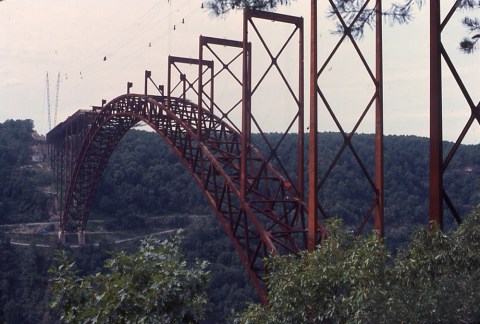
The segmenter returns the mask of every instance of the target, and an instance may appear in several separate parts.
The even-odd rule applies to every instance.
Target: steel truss
[[[68,191],[71,184],[76,158],[85,136],[91,124],[97,113],[97,107],[91,110],[80,110],[58,125],[47,134],[47,141],[50,145],[51,156],[50,154],[52,167],[54,171],[54,184],[56,191],[56,204],[57,209],[63,212]],[[60,228],[65,229],[67,225],[63,217],[60,217]],[[64,241],[64,230],[60,230],[60,240]],[[78,238],[81,239],[81,234]]]
[[[262,139],[262,143],[267,149],[267,163],[274,163],[284,178],[283,186],[289,191],[289,195],[300,201],[304,202],[304,169],[305,165],[304,156],[304,71],[303,63],[304,59],[304,37],[303,18],[273,13],[245,10],[243,25],[243,57],[242,132],[241,187],[241,196],[243,200],[250,201],[249,194],[250,190],[249,185],[252,180],[248,176],[262,171],[267,166],[251,158],[251,144],[252,122],[258,131]],[[273,70],[277,71],[286,89],[295,103],[293,118],[289,121],[288,126],[281,134],[279,139],[275,143],[268,139],[261,124],[252,109],[252,98],[262,86],[267,75]],[[258,20],[289,25],[293,27],[292,32],[284,37],[285,41],[277,53],[273,53],[267,42],[265,37],[261,32],[256,23]],[[256,84],[252,84],[252,75],[251,48],[249,37],[249,30],[253,30],[254,34],[259,40],[262,46],[258,50],[266,53],[270,60],[264,70]],[[292,80],[288,80],[284,73],[284,69],[291,69],[291,66],[281,66],[279,60],[287,46],[293,42],[296,36],[298,40],[298,75],[296,80],[298,84],[298,90],[291,85]],[[295,133],[297,137],[297,153],[291,152],[299,165],[296,173],[288,172],[279,153],[279,149],[284,143],[286,138],[289,133]],[[317,231],[323,237],[323,229],[320,225]],[[306,208],[298,211],[301,215],[306,215]],[[251,170],[259,170],[252,173]],[[295,123],[298,127],[294,129]],[[276,38],[281,37],[275,34]]]
[[[356,235],[362,231],[370,217],[374,214],[374,227],[382,238],[384,231],[384,211],[383,202],[384,198],[383,179],[383,81],[382,58],[382,34],[381,1],[377,0],[375,5],[376,19],[376,71],[374,72],[370,66],[352,34],[352,28],[371,2],[370,0],[366,0],[357,14],[350,22],[346,22],[339,11],[334,1],[329,0],[331,6],[336,17],[343,28],[343,34],[324,62],[318,69],[317,36],[317,0],[311,0],[311,59],[310,82],[310,112],[309,191],[317,194],[309,196],[309,250],[313,250],[319,240],[316,227],[319,222],[316,214],[320,213],[325,218],[329,218],[329,214],[323,207],[318,195],[331,175],[345,151],[349,150],[352,154],[364,177],[368,183],[372,193],[372,198],[370,206],[365,212],[359,224],[356,224]],[[368,103],[364,108],[354,127],[349,131],[344,129],[328,99],[318,84],[319,77],[325,72],[328,65],[346,39],[350,41],[375,88]],[[320,176],[318,172],[318,96],[344,139],[331,163],[326,167],[326,171]],[[352,141],[355,134],[374,104],[375,104],[375,168],[374,175],[370,174],[365,164],[359,155]]]
[[[75,150],[68,151],[75,161],[64,175],[70,180],[66,182],[65,202],[60,223],[62,234],[66,231],[78,231],[80,243],[85,243],[85,229],[92,200],[108,161],[118,143],[128,130],[141,121],[153,128],[173,149],[201,188],[231,239],[254,284],[263,300],[266,301],[262,279],[265,275],[264,258],[277,253],[298,253],[305,248],[305,223],[301,211],[305,208],[301,201],[289,197],[285,189],[283,178],[252,145],[251,150],[251,159],[263,166],[248,176],[249,202],[240,199],[240,177],[241,135],[221,119],[205,109],[199,114],[197,105],[183,99],[170,97],[127,94],[114,99],[97,112],[94,120],[81,133],[83,137],[81,145],[77,145]],[[72,143],[68,126],[67,133],[50,134],[48,139],[55,147],[62,146],[61,139],[66,139],[65,143]],[[201,125],[210,125],[209,137],[200,142],[197,130],[198,116],[202,116]]]
[[[452,160],[456,154],[463,140],[471,128],[476,119],[480,126],[480,101],[476,105],[474,100],[464,84],[458,71],[442,43],[441,36],[444,29],[450,21],[453,15],[459,9],[460,1],[456,1],[450,9],[442,22],[441,19],[440,6],[441,0],[432,0],[430,3],[430,204],[429,221],[432,226],[443,229],[444,223],[444,219],[443,214],[444,210],[443,201],[459,225],[462,221],[462,217],[447,192],[444,185],[444,176]],[[443,136],[442,131],[443,127],[442,104],[442,58],[448,67],[465,100],[470,111],[470,115],[453,146],[448,152],[444,159],[443,150]]]

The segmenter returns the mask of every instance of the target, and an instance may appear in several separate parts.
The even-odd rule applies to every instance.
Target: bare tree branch
[[[332,33],[342,35],[347,32],[351,34],[354,38],[361,38],[364,34],[366,27],[372,28],[375,23],[376,16],[374,8],[367,8],[360,12],[366,0],[333,0],[335,8],[331,7],[327,13],[327,17],[336,21],[336,26]],[[232,10],[242,10],[247,8],[258,10],[273,11],[279,6],[291,4],[292,0],[207,0],[206,6],[214,16],[223,16]],[[401,2],[393,2],[390,7],[382,12],[383,18],[392,25],[397,24],[407,24],[414,19],[414,8],[421,9],[426,0],[401,0]],[[465,17],[462,22],[466,29],[468,34],[473,34],[470,37],[466,36],[459,42],[459,47],[462,52],[469,54],[475,52],[478,48],[480,36],[480,19]],[[480,0],[457,0],[455,6],[459,9],[469,11],[480,9]],[[339,14],[344,21],[344,24],[337,19]]]
[[[360,11],[366,0],[334,0],[335,8],[331,8],[327,15],[330,19],[335,20],[337,19],[337,11],[344,20],[347,26],[350,26],[351,35],[355,38],[362,38],[366,26],[371,27],[375,24],[376,12],[375,8],[365,8],[361,13]],[[393,3],[388,10],[382,11],[382,16],[392,25],[397,23],[400,24],[405,24],[410,22],[414,18],[413,13],[413,8],[415,5],[420,8],[423,4],[424,0],[406,0],[402,3]],[[344,27],[341,22],[337,22],[335,31],[332,32],[335,34],[344,34]],[[353,26],[352,24],[357,15],[359,15]]]
[[[208,0],[206,3],[207,10],[208,8],[212,14],[216,16],[223,16],[232,10],[254,9],[257,10],[274,11],[278,6],[285,5],[289,5],[291,2],[291,0]]]

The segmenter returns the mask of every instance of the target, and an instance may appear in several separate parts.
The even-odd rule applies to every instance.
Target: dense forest
[[[104,231],[140,231],[154,223],[167,229],[184,228],[186,233],[181,247],[189,260],[202,259],[210,262],[211,279],[208,293],[207,322],[222,322],[234,312],[244,308],[246,302],[258,300],[229,241],[196,185],[182,164],[157,134],[148,131],[131,130],[120,143],[110,160],[94,200],[90,219],[102,221]],[[15,323],[53,323],[56,315],[46,310],[48,272],[56,247],[49,248],[12,244],[16,237],[6,225],[28,223],[55,221],[51,183],[52,176],[48,166],[48,151],[40,137],[34,133],[32,121],[7,121],[0,123],[0,279],[0,322]],[[411,136],[385,136],[385,222],[387,243],[393,249],[406,243],[413,229],[426,225],[428,205],[428,139]],[[364,206],[371,200],[371,194],[352,153],[347,149],[341,157],[337,166],[320,192],[320,200],[330,215],[341,217],[347,226],[364,213]],[[462,213],[467,214],[480,202],[479,145],[463,145],[447,170],[445,180],[447,191]],[[80,271],[85,274],[98,272],[112,249],[135,249],[139,242],[131,241],[123,245],[113,245],[105,239],[97,246],[88,245],[81,249],[68,248],[69,253],[76,258]],[[324,173],[326,162],[332,160],[343,141],[339,133],[321,133],[319,139],[320,170]],[[353,137],[353,143],[370,173],[373,167],[373,135],[358,134]],[[290,157],[289,152],[293,151],[296,140],[295,135],[286,138],[279,151],[288,170],[296,170],[296,160]],[[453,228],[453,219],[446,213],[447,226]],[[29,243],[36,242],[36,233],[31,233]],[[273,142],[279,134],[269,134]],[[254,136],[254,140],[264,150],[259,139]],[[452,143],[445,143],[445,149],[451,148]]]
[[[0,124],[0,182],[2,185],[0,191],[0,224],[10,223],[29,222],[48,219],[48,196],[41,190],[43,187],[50,186],[52,182],[51,173],[39,167],[31,162],[34,155],[41,155],[40,148],[41,141],[35,139],[33,129],[33,120],[18,121],[8,120]]]

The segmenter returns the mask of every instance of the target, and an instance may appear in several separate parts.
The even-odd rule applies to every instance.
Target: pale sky
[[[242,13],[232,13],[223,18],[213,18],[201,5],[201,0],[141,0],[137,1],[91,0],[6,0],[0,3],[0,122],[9,119],[34,119],[36,131],[42,134],[48,133],[46,86],[46,72],[50,80],[51,119],[53,124],[57,76],[60,71],[60,85],[57,124],[77,110],[101,104],[102,99],[111,100],[126,92],[126,81],[134,82],[133,92],[142,93],[144,70],[151,70],[153,79],[159,84],[167,84],[167,55],[198,58],[198,35],[241,40],[242,34]],[[384,126],[386,134],[402,134],[428,136],[429,90],[429,45],[428,2],[409,25],[395,26],[384,25]],[[358,117],[372,93],[372,86],[353,51],[350,43],[346,42],[318,83],[348,132],[353,127],[354,119]],[[255,97],[253,103],[259,119],[268,131],[283,131],[288,123],[281,117],[289,114],[289,99],[279,75],[274,73],[268,77],[264,87]],[[456,64],[467,88],[476,104],[480,99],[480,53],[465,55],[458,51],[458,42],[465,33],[459,22],[466,12],[455,14],[443,34],[444,45]],[[444,139],[455,140],[469,116],[469,109],[448,71],[444,67]],[[278,12],[305,17],[305,77],[305,98],[308,98],[310,7],[310,1],[298,0],[291,6],[280,8]],[[337,41],[330,33],[334,26],[332,22],[323,18],[327,5],[327,0],[319,2],[319,66]],[[286,27],[267,23],[261,23],[263,37],[275,47],[289,35]],[[251,30],[253,49],[254,71],[256,78],[267,68],[260,43]],[[234,84],[218,82],[216,92],[219,104],[226,98],[237,98],[241,95]],[[374,65],[373,31],[367,30],[365,36],[359,43],[373,69]],[[282,60],[285,65],[282,72],[295,78],[296,51],[293,45]],[[320,102],[319,109],[319,131],[337,131]],[[480,143],[480,131],[477,123],[466,139],[466,143]],[[365,125],[359,132],[374,133],[373,111],[367,116]],[[443,14],[454,1],[444,0]]]

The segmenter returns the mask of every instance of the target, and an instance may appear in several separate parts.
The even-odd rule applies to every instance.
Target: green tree
[[[480,220],[480,207],[467,218],[456,231],[446,234],[440,231],[417,231],[408,247],[393,257],[375,235],[355,238],[352,234],[342,228],[337,221],[329,224],[330,236],[319,249],[312,253],[303,253],[300,258],[292,256],[281,256],[273,258],[269,263],[271,271],[267,284],[269,289],[268,297],[270,305],[266,308],[259,304],[254,304],[238,318],[241,323],[315,323],[332,322],[353,323],[364,322],[381,323],[410,322],[459,323],[480,321]]]
[[[270,305],[266,308],[259,304],[252,305],[241,317],[240,322],[245,323],[308,323],[364,321],[377,312],[377,305],[379,301],[386,292],[387,281],[390,276],[387,264],[391,256],[383,243],[379,241],[375,234],[368,237],[356,237],[350,232],[344,229],[339,220],[328,221],[330,237],[324,242],[323,246],[312,253],[304,252],[300,258],[291,255],[274,257],[268,264],[271,270],[267,283],[269,291],[268,298]],[[381,313],[376,316],[381,317]]]
[[[390,302],[386,308],[387,312],[398,318],[402,318],[407,322],[423,322],[470,323],[480,321],[480,296],[478,292],[480,288],[480,209],[478,209],[468,217],[456,231],[446,234],[440,231],[429,232],[425,231],[416,232],[412,241],[407,249],[399,254],[395,261],[389,294]]]
[[[105,264],[106,272],[84,277],[80,276],[74,262],[63,252],[59,252],[58,266],[51,268],[52,277],[50,283],[51,296],[50,307],[56,309],[60,314],[61,320],[65,322],[100,323],[190,323],[198,322],[204,318],[207,299],[205,292],[208,280],[207,262],[198,262],[190,269],[181,255],[179,247],[180,236],[178,235],[172,239],[161,242],[154,239],[148,239],[142,242],[138,252],[128,255],[124,252],[115,253]]]
[[[48,218],[48,196],[38,188],[51,184],[51,179],[48,172],[36,167],[32,160],[32,146],[41,142],[36,140],[32,137],[33,129],[33,120],[7,120],[0,125],[0,223],[13,223],[25,221],[26,219],[38,221]]]

